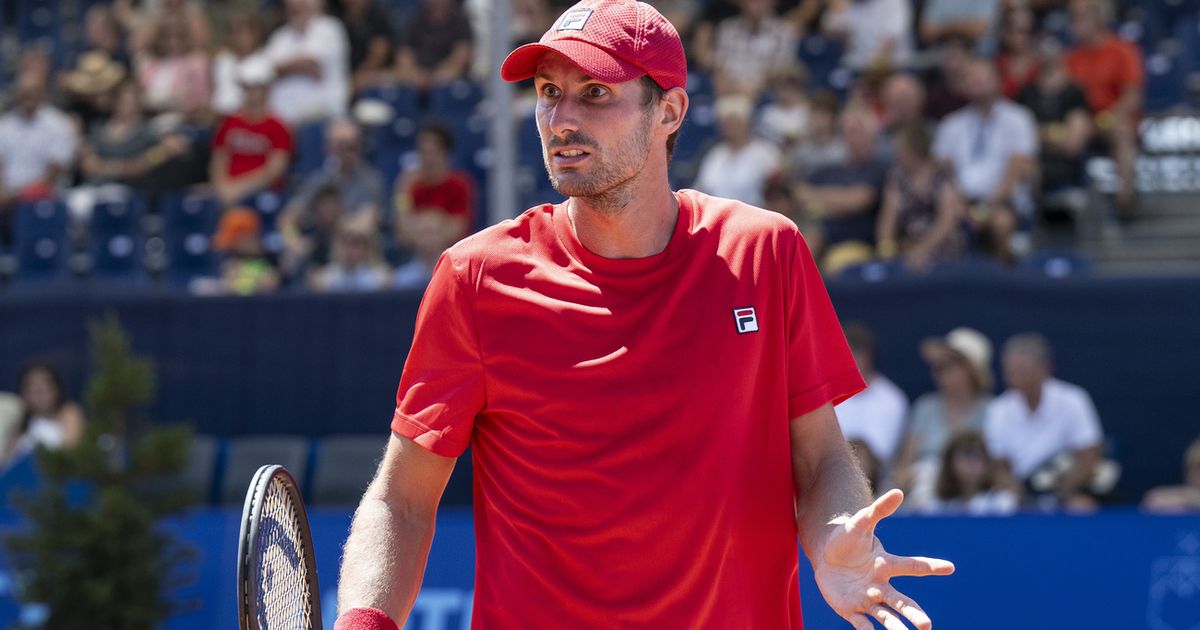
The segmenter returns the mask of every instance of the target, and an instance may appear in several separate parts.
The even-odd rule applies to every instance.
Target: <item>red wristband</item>
[[[335,623],[334,630],[400,630],[395,622],[383,611],[373,608],[361,607],[348,610],[339,615]]]

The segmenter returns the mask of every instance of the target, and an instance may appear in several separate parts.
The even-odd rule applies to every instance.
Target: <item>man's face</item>
[[[971,62],[964,71],[963,95],[969,100],[975,103],[988,103],[998,95],[998,81],[993,67],[985,61],[977,60]]]
[[[873,114],[863,111],[849,111],[843,114],[840,123],[842,139],[846,146],[848,152],[854,161],[864,161],[873,156],[877,135],[877,131],[874,121],[869,117]]]
[[[1075,0],[1070,3],[1070,30],[1073,37],[1077,40],[1086,42],[1092,40],[1103,30],[1103,26],[1098,18],[1097,12],[1091,0]]]
[[[1028,352],[1011,351],[1004,354],[1002,358],[1002,366],[1005,382],[1011,388],[1023,391],[1034,389],[1043,382],[1047,375],[1047,369],[1039,359]]]
[[[350,124],[335,123],[336,127],[331,128],[328,140],[328,152],[336,156],[342,164],[352,165],[358,162],[360,144],[358,130]]]
[[[637,79],[620,84],[610,84],[591,78],[564,57],[556,53],[547,53],[539,64],[535,82],[538,98],[535,114],[543,148],[544,161],[554,190],[566,196],[587,197],[603,194],[634,179],[645,168],[653,143],[651,130],[655,108],[644,106],[644,87]]]
[[[912,77],[898,76],[889,80],[884,88],[883,97],[887,118],[890,123],[901,124],[918,120],[922,111],[924,98],[919,84]]]

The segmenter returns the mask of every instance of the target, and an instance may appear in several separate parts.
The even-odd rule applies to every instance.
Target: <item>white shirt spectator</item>
[[[16,110],[0,117],[0,166],[3,188],[13,193],[41,180],[51,164],[67,168],[74,159],[78,142],[73,125],[65,114],[51,105],[43,104],[28,119]]]
[[[985,115],[977,106],[969,105],[947,116],[937,128],[933,149],[934,156],[952,163],[955,170],[957,185],[969,200],[986,199],[1000,186],[1011,158],[1015,156],[1036,157],[1038,150],[1037,128],[1033,116],[1025,107],[1004,99],[997,99]],[[1010,201],[1015,211],[1023,214],[1032,208],[1031,190],[1027,182],[1017,186]]]
[[[870,381],[866,389],[837,406],[836,414],[846,440],[862,439],[885,467],[893,459],[899,444],[908,407],[908,400],[902,391],[889,378],[877,373]]]
[[[343,26],[336,18],[325,15],[313,16],[302,32],[287,22],[273,33],[263,53],[272,63],[279,65],[303,56],[318,60],[321,75],[319,80],[307,75],[295,74],[278,78],[272,86],[269,104],[272,110],[287,122],[292,123],[345,114],[349,94],[349,54],[348,39]]]
[[[702,160],[694,186],[697,190],[715,196],[738,200],[748,204],[761,207],[765,203],[763,195],[765,184],[768,178],[779,170],[781,158],[779,150],[771,143],[761,139],[753,139],[741,148],[735,149],[723,142],[711,148]]]
[[[757,92],[771,75],[795,63],[799,39],[791,23],[780,18],[766,18],[755,29],[750,21],[741,15],[722,20],[717,26],[715,41],[715,68],[729,84],[734,91]]]
[[[1025,480],[1042,465],[1060,453],[1071,452],[1101,444],[1103,436],[1098,416],[1091,398],[1083,388],[1055,379],[1049,379],[1043,384],[1041,400],[1036,410],[1030,410],[1024,397],[1016,390],[1009,390],[996,398],[988,407],[983,433],[992,458],[1009,460],[1017,479]]]
[[[776,103],[771,103],[762,108],[758,122],[758,132],[766,139],[778,145],[793,142],[804,136],[807,131],[809,115],[809,108],[803,103],[793,106],[786,106]]]
[[[882,54],[885,42],[892,41],[891,48],[885,58],[894,66],[903,66],[909,63],[913,52],[912,31],[913,12],[909,0],[855,0],[844,4],[841,11],[831,10],[826,15],[823,26],[826,30],[843,35],[845,39],[845,51],[841,63],[855,69],[864,69]]]

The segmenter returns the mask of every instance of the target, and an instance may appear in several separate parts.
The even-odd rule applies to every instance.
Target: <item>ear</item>
[[[663,133],[668,136],[680,128],[689,107],[689,97],[685,90],[679,87],[675,87],[665,92],[660,102],[663,113],[659,123]]]

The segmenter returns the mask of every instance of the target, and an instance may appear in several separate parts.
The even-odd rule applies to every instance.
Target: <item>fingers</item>
[[[870,615],[877,620],[881,622],[886,630],[908,630],[900,618],[890,610],[876,604],[869,609]]]
[[[889,607],[897,612],[909,621],[919,630],[931,630],[932,623],[929,617],[921,607],[913,600],[888,585],[886,592],[874,587],[868,590],[868,595],[873,601]]]
[[[951,575],[955,569],[953,563],[941,559],[922,557],[905,557],[888,554],[885,569],[889,577],[904,576],[915,577]]]
[[[856,614],[845,618],[855,630],[874,630],[874,626],[868,618],[860,614]]]
[[[859,511],[851,518],[848,524],[852,530],[865,527],[872,531],[881,520],[895,513],[903,501],[903,492],[897,489],[893,489],[876,499],[873,503]]]

